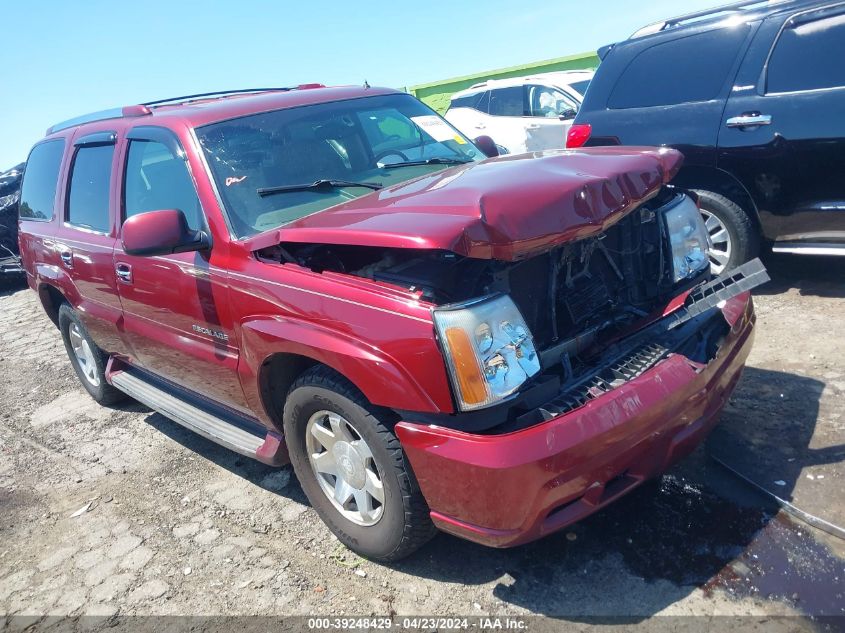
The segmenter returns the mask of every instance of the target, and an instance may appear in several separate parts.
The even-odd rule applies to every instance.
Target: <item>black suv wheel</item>
[[[755,257],[759,249],[759,234],[752,220],[741,207],[723,195],[704,190],[694,190],[699,197],[700,208],[712,243],[710,252],[711,268],[714,274],[719,274],[726,270],[730,270]]]

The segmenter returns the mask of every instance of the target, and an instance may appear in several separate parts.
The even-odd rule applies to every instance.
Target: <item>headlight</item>
[[[533,343],[533,338],[518,309],[509,296],[503,295],[470,303],[437,309],[433,311],[435,325],[444,350],[452,382],[460,408],[465,411],[486,407],[504,399],[518,390],[523,383],[540,370],[540,362]]]
[[[682,201],[663,212],[669,237],[673,262],[673,281],[677,282],[691,276],[709,266],[709,256],[710,240],[701,213],[691,198],[685,195]]]

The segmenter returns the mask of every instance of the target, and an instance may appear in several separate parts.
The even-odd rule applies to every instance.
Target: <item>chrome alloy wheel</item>
[[[731,257],[733,248],[732,239],[728,229],[718,217],[705,209],[701,207],[700,211],[704,219],[706,229],[710,237],[711,245],[709,251],[709,256],[711,264],[711,271],[717,275],[724,271]]]
[[[361,526],[372,526],[380,520],[384,511],[384,487],[370,448],[359,433],[349,421],[334,412],[322,410],[311,415],[306,426],[306,447],[309,461],[322,491],[344,517]]]
[[[97,368],[93,351],[76,323],[71,322],[69,326],[68,332],[71,345],[74,355],[82,373],[87,381],[94,387],[99,387],[100,380],[97,374]]]

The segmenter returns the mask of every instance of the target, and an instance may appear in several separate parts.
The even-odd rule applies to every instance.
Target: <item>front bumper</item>
[[[703,366],[680,354],[671,354],[636,378],[570,412],[523,430],[499,435],[481,435],[403,421],[395,429],[430,508],[432,521],[442,530],[489,546],[506,547],[532,541],[580,520],[666,470],[674,462],[691,452],[717,423],[720,412],[737,383],[752,344],[755,318],[750,294],[746,292],[726,301],[720,309],[730,328],[715,357]]]

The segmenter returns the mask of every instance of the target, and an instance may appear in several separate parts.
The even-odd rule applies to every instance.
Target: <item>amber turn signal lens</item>
[[[462,398],[465,403],[472,405],[483,403],[488,397],[486,385],[480,369],[468,334],[463,328],[451,327],[445,330],[445,335],[453,360],[454,368]]]

